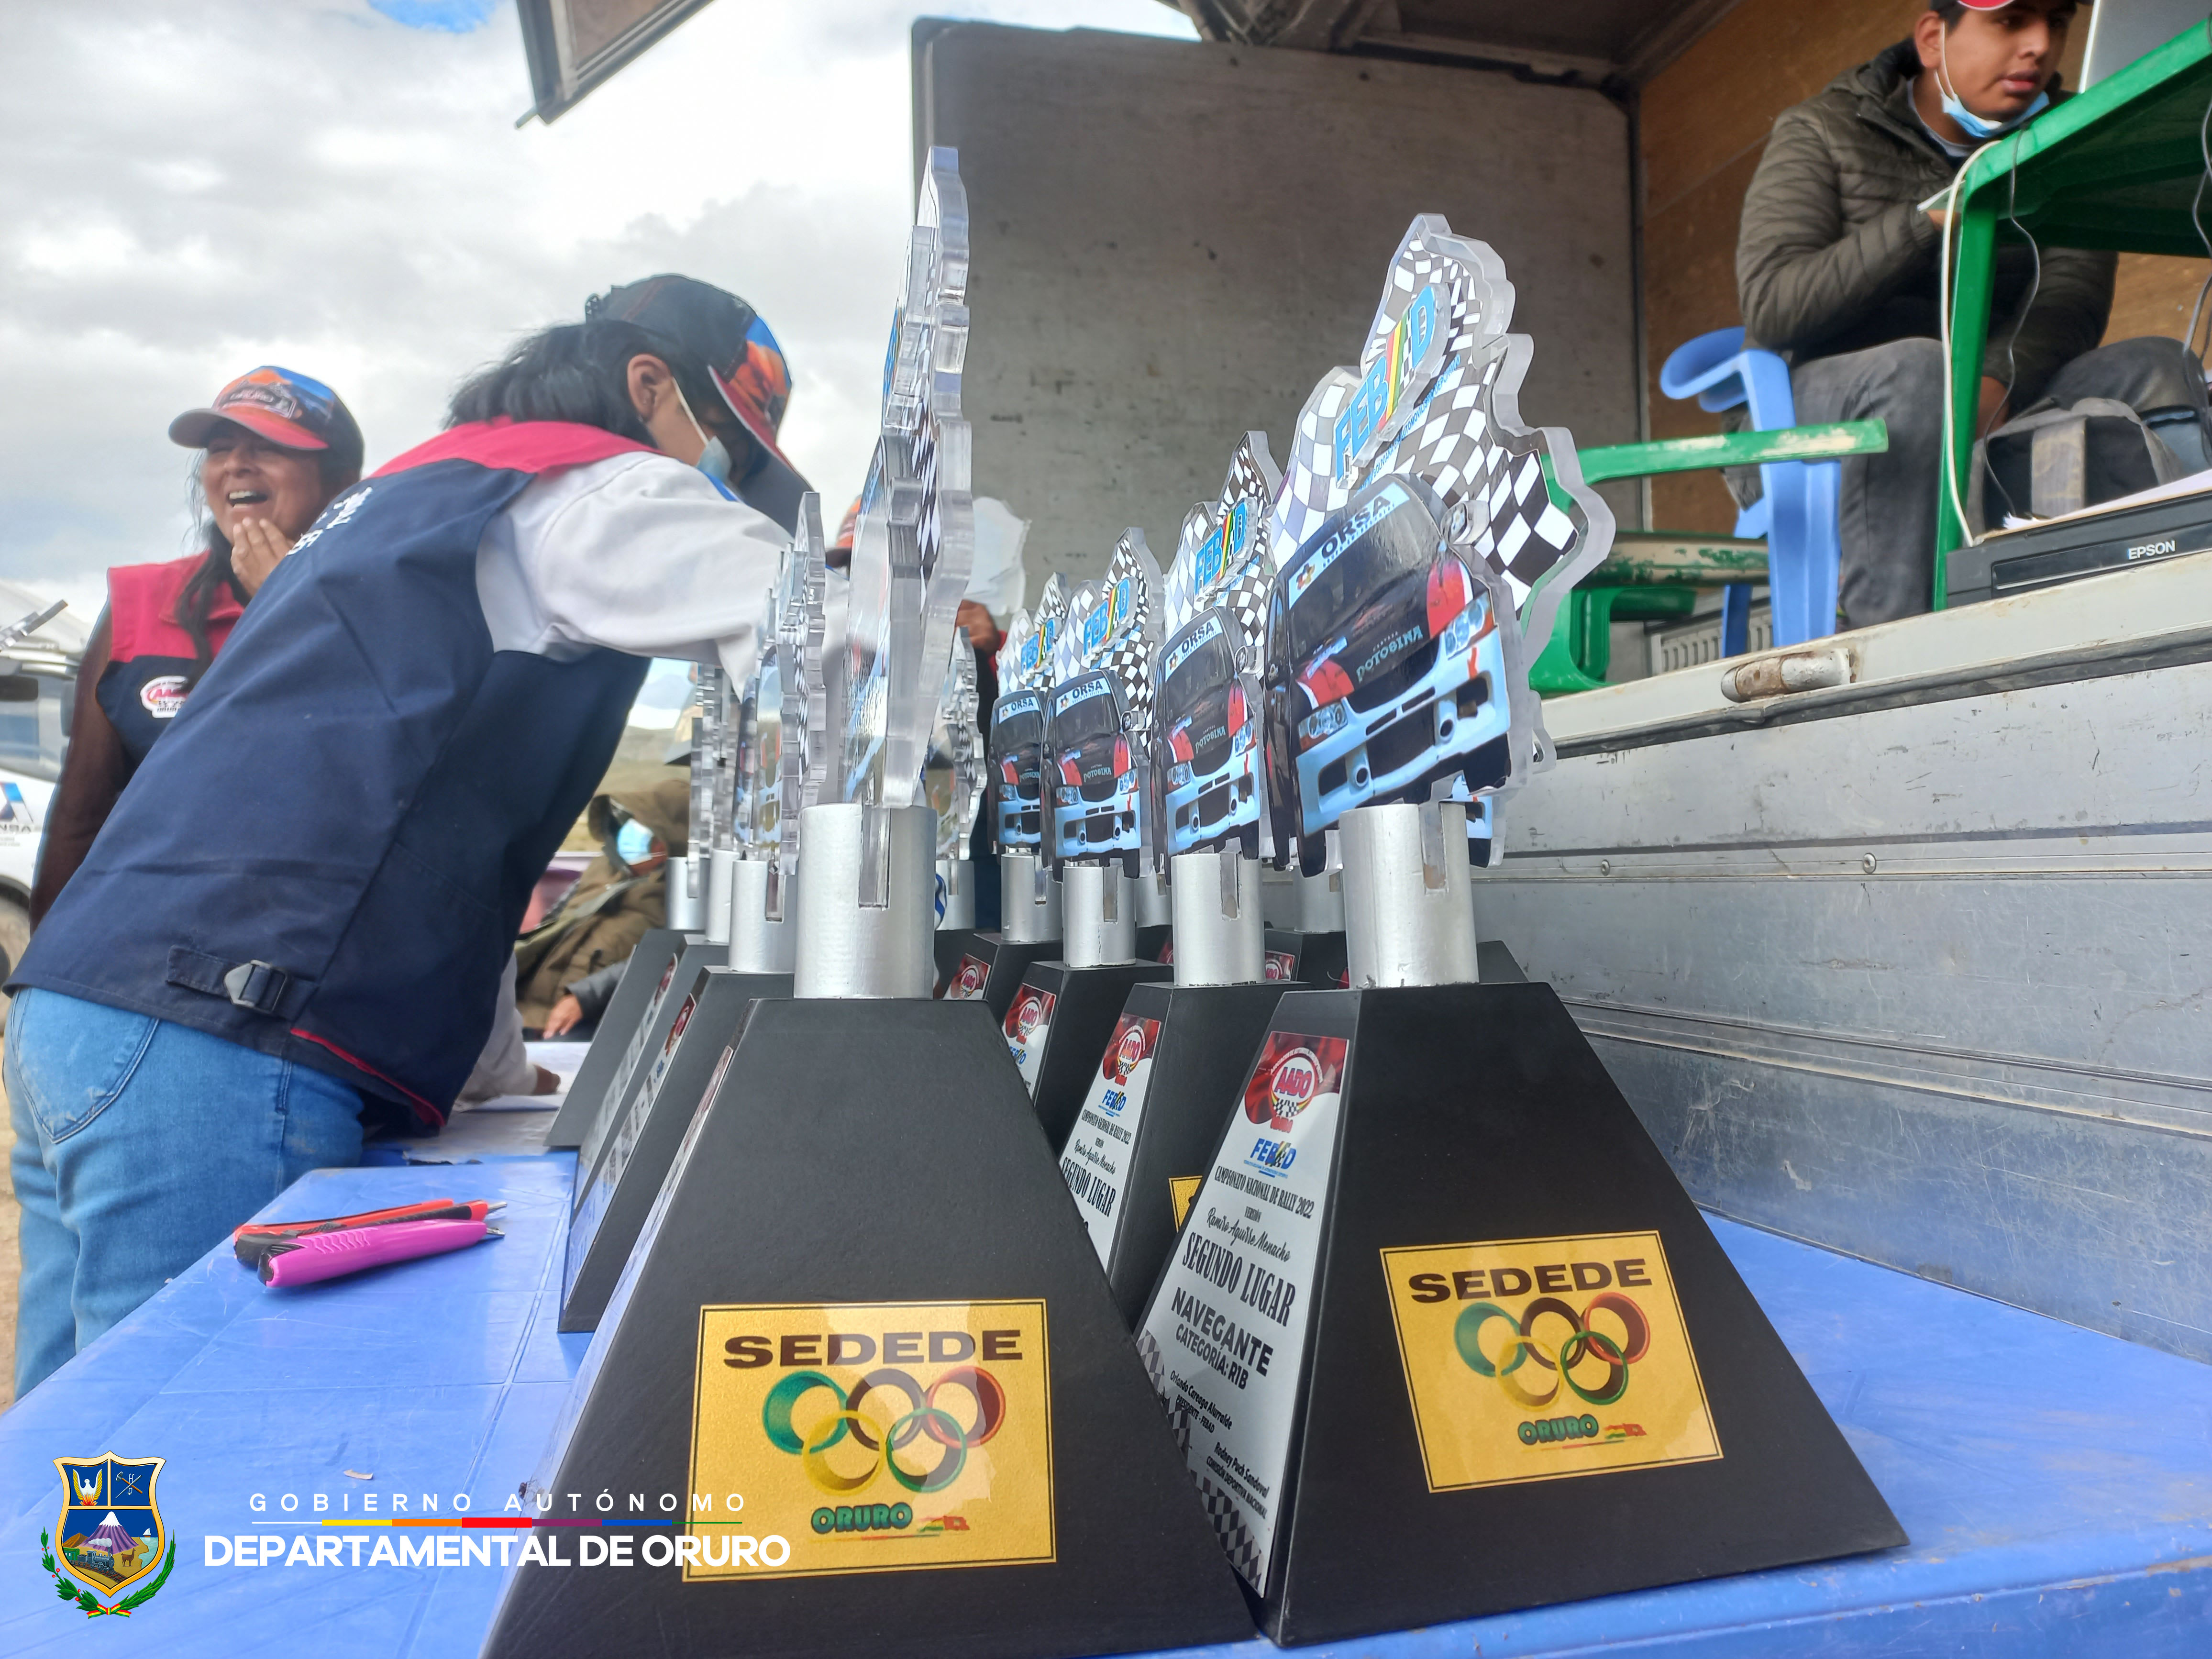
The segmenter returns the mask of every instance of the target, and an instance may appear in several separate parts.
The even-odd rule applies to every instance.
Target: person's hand
[[[1980,381],[1975,430],[1978,435],[1986,434],[2007,418],[2008,392],[2004,382],[1985,375]]]
[[[582,1019],[582,1011],[578,999],[571,994],[563,994],[555,1002],[549,1012],[543,1028],[544,1036],[549,1040],[558,1038],[576,1026]]]
[[[544,1096],[558,1092],[562,1085],[560,1076],[547,1066],[532,1062],[536,1078],[531,1092],[535,1096]]]
[[[965,631],[972,645],[979,650],[994,653],[1004,638],[988,609],[978,602],[964,599],[960,604],[956,618],[957,625]]]
[[[232,566],[234,574],[250,599],[256,592],[293,546],[293,540],[267,520],[250,519],[240,521],[233,541]]]

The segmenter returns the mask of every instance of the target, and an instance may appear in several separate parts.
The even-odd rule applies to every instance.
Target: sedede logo
[[[1719,1457],[1720,1449],[1658,1236],[1637,1233],[1385,1249],[1382,1258],[1431,1491]]]
[[[894,1304],[702,1309],[694,1446],[695,1478],[744,1485],[748,1530],[781,1525],[795,1537],[784,1577],[1051,1559],[1050,1403],[1043,1304]]]

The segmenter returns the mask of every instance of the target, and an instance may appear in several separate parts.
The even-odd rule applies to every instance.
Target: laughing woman
[[[227,385],[209,406],[179,415],[168,429],[174,443],[203,451],[196,480],[208,512],[205,551],[169,562],[112,568],[107,606],[90,636],[80,672],[66,760],[50,806],[30,908],[34,927],[77,869],[127,783],[173,719],[269,573],[333,498],[360,478],[364,446],[360,429],[342,400],[323,384],[285,368],[264,365]]]

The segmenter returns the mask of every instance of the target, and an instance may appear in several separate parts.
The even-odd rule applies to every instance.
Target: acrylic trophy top
[[[1046,730],[1044,700],[1052,679],[1056,645],[1067,615],[1066,589],[1060,573],[1053,572],[1043,583],[1036,611],[1016,611],[997,657],[999,696],[992,712],[988,766],[994,842],[1001,854],[1041,848],[1042,843],[1040,774]]]
[[[1051,785],[1052,835],[1047,850],[1051,860],[1120,859],[1131,874],[1157,866],[1149,741],[1155,702],[1153,669],[1159,641],[1164,581],[1141,530],[1132,526],[1120,537],[1103,577],[1077,588],[1055,643],[1051,688],[1047,696],[1044,780]]]
[[[810,491],[801,498],[793,542],[784,555],[773,598],[780,733],[776,789],[779,805],[773,851],[784,873],[797,870],[801,812],[826,798],[831,750],[836,741],[826,688],[824,595],[826,549],[819,495]]]
[[[918,804],[923,767],[952,644],[955,616],[973,566],[969,428],[961,416],[961,375],[969,323],[965,297],[969,258],[967,208],[954,150],[932,149],[908,249],[905,288],[895,313],[884,368],[880,436],[862,493],[852,556],[844,703],[836,799],[895,807]]]
[[[1239,442],[1217,503],[1194,507],[1186,518],[1178,551],[1165,580],[1165,641],[1158,657],[1155,766],[1162,788],[1158,838],[1164,856],[1218,848],[1234,842],[1249,856],[1272,852],[1260,737],[1266,609],[1274,578],[1272,513],[1279,479],[1264,433],[1250,432]]]
[[[939,815],[938,858],[956,859],[966,856],[969,839],[984,788],[982,744],[978,726],[979,700],[975,653],[964,635],[956,635],[924,771],[927,799]]]
[[[1440,216],[1417,216],[1396,252],[1357,368],[1336,368],[1318,383],[1299,415],[1275,516],[1277,580],[1267,625],[1270,726],[1284,752],[1271,755],[1277,826],[1299,837],[1304,866],[1319,869],[1319,835],[1353,805],[1444,797],[1470,800],[1470,833],[1487,856],[1490,816],[1482,805],[1550,760],[1539,705],[1526,675],[1565,592],[1606,556],[1614,528],[1610,508],[1582,479],[1571,433],[1522,424],[1516,397],[1533,351],[1528,337],[1507,333],[1515,297],[1502,262],[1486,244],[1455,235]],[[1434,693],[1426,738],[1357,704],[1401,708],[1419,681]],[[1333,763],[1380,751],[1389,768],[1360,763],[1340,784]],[[1403,695],[1379,684],[1392,676],[1404,681]]]
[[[780,839],[781,701],[781,643],[773,627],[764,629],[758,663],[732,708],[732,843],[738,857],[750,860],[773,858]]]

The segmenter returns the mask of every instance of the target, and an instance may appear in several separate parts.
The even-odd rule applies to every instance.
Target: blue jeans
[[[336,1079],[169,1021],[120,1011],[46,989],[18,992],[8,1015],[3,1076],[15,1133],[11,1175],[21,1213],[15,1389],[19,1398],[198,1259],[307,1170],[360,1162],[362,1097]]]

